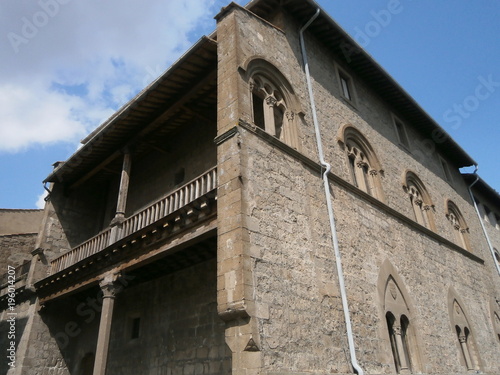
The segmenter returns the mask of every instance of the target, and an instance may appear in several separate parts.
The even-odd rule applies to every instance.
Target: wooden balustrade
[[[124,238],[144,228],[169,215],[213,190],[217,187],[216,167],[204,174],[187,183],[156,202],[150,205],[131,216],[124,221],[119,236],[116,240]],[[51,262],[51,274],[57,273],[102,250],[111,245],[111,228],[110,227],[95,236],[57,258]]]

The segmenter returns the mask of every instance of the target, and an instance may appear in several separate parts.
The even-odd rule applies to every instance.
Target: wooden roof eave
[[[80,173],[86,173],[92,164],[97,165],[117,151],[113,148],[119,145],[128,134],[133,135],[134,130],[139,131],[134,124],[138,118],[144,118],[145,110],[150,111],[155,104],[160,108],[165,102],[165,96],[154,95],[156,91],[161,90],[161,87],[167,85],[170,80],[176,80],[185,76],[185,69],[184,64],[188,63],[191,57],[196,57],[196,64],[189,65],[189,70],[198,69],[199,74],[209,69],[211,65],[216,66],[216,53],[217,41],[204,36],[186,52],[166,71],[91,133],[82,141],[83,146],[78,149],[67,161],[58,165],[44,181],[44,183],[61,181],[73,180],[78,173],[80,169],[88,169]],[[134,129],[124,129],[123,124],[128,123]],[[200,61],[206,61],[205,67],[201,65]],[[212,54],[215,59],[208,59]]]

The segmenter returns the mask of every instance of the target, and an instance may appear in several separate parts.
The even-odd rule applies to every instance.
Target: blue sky
[[[213,17],[228,1],[216,0],[149,0],[145,2],[134,0],[1,0],[0,7],[0,173],[1,184],[0,208],[35,208],[43,191],[41,181],[49,174],[55,161],[67,159],[76,149],[80,140],[161,73],[201,36],[215,30]],[[500,2],[485,0],[472,1],[398,0],[319,0],[319,4],[436,120],[479,164],[479,174],[494,188],[500,191],[500,179],[496,165],[498,158],[496,153],[500,138]]]

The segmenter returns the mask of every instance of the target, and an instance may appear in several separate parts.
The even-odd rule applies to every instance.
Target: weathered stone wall
[[[62,355],[53,331],[51,331],[38,312],[39,306],[34,295],[33,298],[25,300],[15,306],[16,334],[16,359],[14,367],[10,367],[4,360],[0,361],[1,365],[0,370],[0,374],[17,375],[38,375],[42,374],[65,375],[69,374],[66,364]],[[2,351],[5,352],[3,343],[6,343],[5,327],[8,327],[8,322],[10,309],[2,312],[2,317],[0,322],[2,342]],[[58,311],[60,319],[65,315],[65,311]]]
[[[31,259],[31,251],[35,249],[37,234],[32,234],[4,235],[0,235],[0,274],[5,273],[8,265],[15,267],[18,266]]]
[[[108,184],[97,184],[89,183],[81,185],[75,189],[68,190],[68,187],[61,184],[55,184],[51,196],[51,202],[54,208],[55,215],[53,219],[58,220],[70,248],[74,247],[96,234],[103,229],[103,217],[106,206],[106,201],[108,189]]]
[[[124,290],[116,297],[112,328],[107,374],[112,375],[140,374],[146,372],[151,375],[168,374],[229,374],[231,367],[231,355],[224,341],[224,325],[217,315],[216,300],[216,261],[212,260],[191,267]],[[135,317],[140,317],[139,337],[131,340],[131,320]]]
[[[473,359],[482,370],[494,373],[499,371],[497,358],[500,354],[491,321],[482,318],[490,315],[490,301],[498,287],[498,280],[492,278],[482,261],[489,255],[486,243],[458,169],[450,165],[454,180],[448,183],[441,168],[438,151],[426,149],[425,139],[408,125],[409,138],[412,142],[409,151],[398,145],[389,105],[382,102],[375,92],[352,76],[358,98],[354,107],[341,99],[335,68],[335,58],[324,51],[317,42],[306,37],[326,160],[333,165],[332,194],[358,358],[362,367],[369,373],[395,373],[384,308],[384,292],[388,277],[392,275],[404,290],[414,335],[411,358],[414,371],[428,373],[465,373],[457,336],[451,322],[450,307],[454,297],[460,302],[470,324]],[[219,235],[220,272],[219,297],[220,312],[231,318],[240,308],[250,314],[253,325],[245,330],[247,335],[258,333],[254,340],[260,343],[260,364],[266,371],[311,372],[348,372],[349,367],[344,325],[322,182],[317,172],[311,171],[296,153],[249,129],[239,128],[238,135],[220,144]],[[219,93],[228,93],[219,103],[219,135],[230,129],[240,117],[247,122],[251,120],[250,91],[245,76],[241,71],[252,58],[263,57],[276,66],[291,84],[305,114],[297,124],[301,143],[299,150],[313,161],[317,160],[312,123],[301,66],[296,22],[285,17],[279,20],[284,33],[241,9],[234,8],[219,19]],[[384,172],[381,178],[383,197],[376,200],[352,186],[345,152],[338,143],[339,131],[347,124],[355,126],[369,141],[376,153]],[[434,204],[435,234],[415,222],[408,195],[402,188],[406,170],[412,170],[423,182]],[[454,201],[463,215],[470,233],[471,249],[465,250],[454,244],[454,232],[446,216],[447,199]],[[225,333],[231,335],[235,329],[230,328]]]

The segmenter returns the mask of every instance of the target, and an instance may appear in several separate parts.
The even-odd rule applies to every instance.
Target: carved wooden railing
[[[177,210],[183,207],[216,188],[216,169],[214,168],[203,175],[193,180],[171,193],[162,199],[151,205],[125,220],[122,231],[122,236],[125,237],[151,224]]]
[[[106,248],[114,242],[124,238],[146,227],[167,216],[206,194],[217,188],[216,167],[212,169],[175,190],[156,202],[150,205],[131,216],[124,221],[118,237],[113,241],[111,237],[111,227],[105,230],[64,254],[55,259],[51,263],[51,274],[56,273]]]

